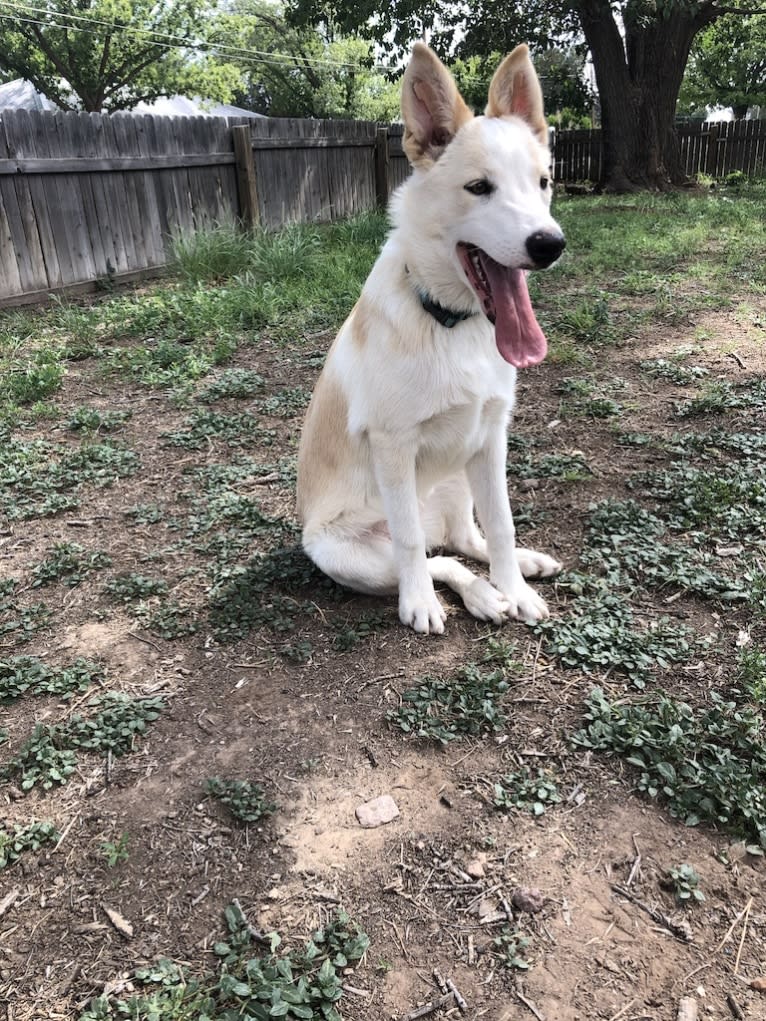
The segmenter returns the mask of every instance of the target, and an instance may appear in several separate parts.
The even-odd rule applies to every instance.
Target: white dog
[[[539,83],[526,46],[519,46],[504,60],[491,82],[485,116],[474,117],[460,96],[451,75],[427,46],[417,43],[403,80],[404,147],[414,171],[392,201],[393,228],[355,307],[332,345],[307,413],[299,453],[297,501],[306,552],[322,571],[339,583],[366,594],[399,594],[400,621],[423,633],[443,633],[446,613],[434,590],[434,580],[455,589],[473,616],[498,623],[509,617],[535,622],[549,615],[545,602],[524,578],[554,575],[561,565],[547,555],[517,547],[506,482],[507,429],[514,398],[516,371],[543,360],[547,344],[530,305],[525,270],[549,267],[566,246],[562,231],[551,216],[548,138]],[[489,582],[452,557],[426,555],[437,547],[489,564]]]

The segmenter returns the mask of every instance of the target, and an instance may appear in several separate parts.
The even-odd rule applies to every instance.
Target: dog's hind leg
[[[487,580],[474,574],[463,564],[451,557],[435,556],[428,558],[427,565],[432,578],[447,585],[459,595],[468,611],[478,619],[500,624],[508,618],[509,604],[506,598]]]
[[[372,528],[357,534],[324,530],[304,539],[304,549],[318,567],[339,584],[366,595],[395,595],[400,587],[390,538],[380,529]],[[469,612],[479,619],[500,623],[507,617],[508,603],[499,591],[486,580],[477,576],[453,557],[436,556],[427,558],[426,565],[431,579],[447,585],[459,595]],[[416,630],[426,633],[443,633],[446,614],[440,601],[434,592],[434,605],[430,611],[429,620],[416,620],[413,625]]]
[[[318,567],[339,584],[368,595],[388,595],[399,594],[399,611],[402,622],[421,633],[443,633],[446,611],[433,589],[433,583],[427,572],[426,579],[429,590],[420,592],[416,601],[402,594],[401,579],[394,555],[393,544],[384,521],[358,531],[326,529],[309,536],[304,535],[304,549]]]
[[[528,548],[516,547],[516,554],[522,575],[526,578],[535,578],[550,577],[560,573],[563,567],[561,563],[548,555]]]

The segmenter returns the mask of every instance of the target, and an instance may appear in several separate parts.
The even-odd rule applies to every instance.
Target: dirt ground
[[[48,626],[22,647],[0,646],[0,655],[35,654],[56,665],[84,655],[105,662],[109,687],[132,694],[161,694],[168,706],[128,756],[83,757],[67,785],[23,796],[10,782],[0,786],[4,824],[52,819],[61,838],[0,873],[0,1009],[7,1021],[73,1020],[95,994],[130,989],[134,968],[163,955],[197,970],[213,967],[212,946],[222,936],[222,909],[236,897],[252,924],[298,943],[341,903],[370,936],[370,949],[348,979],[341,1012],[348,1021],[399,1019],[439,995],[434,968],[453,981],[467,1005],[427,1016],[508,1021],[677,1021],[682,997],[694,997],[702,1020],[766,1019],[766,997],[749,986],[766,972],[766,905],[763,862],[709,827],[687,828],[659,806],[631,792],[636,775],[619,762],[573,748],[568,739],[581,723],[584,698],[597,680],[620,692],[620,682],[560,668],[546,658],[539,639],[521,623],[502,628],[520,663],[505,702],[510,722],[500,733],[439,746],[406,737],[385,720],[405,690],[423,675],[443,674],[476,656],[496,630],[472,621],[450,595],[446,635],[422,638],[399,626],[394,602],[316,593],[316,611],[300,630],[311,651],[303,664],[277,654],[282,638],[257,627],[232,645],[218,642],[201,611],[197,633],[164,640],[103,595],[103,577],[93,573],[74,589],[60,583],[23,593],[30,602],[43,597],[52,610]],[[172,546],[174,531],[161,524],[126,524],[126,508],[160,501],[169,521],[195,467],[235,456],[213,437],[200,451],[168,448],[160,437],[189,415],[160,396],[101,379],[87,360],[72,366],[59,404],[133,412],[119,439],[142,459],[139,472],[104,489],[89,489],[80,507],[49,518],[12,523],[0,537],[0,573],[31,583],[30,569],[59,541],[109,551],[113,573],[149,568],[168,578],[175,599],[202,608],[207,582]],[[510,478],[513,502],[529,508],[532,525],[519,526],[520,538],[576,567],[588,505],[607,496],[625,499],[627,476],[668,459],[654,447],[618,447],[611,421],[562,415],[557,384],[582,370],[551,362],[522,374],[514,430],[537,439],[536,453],[582,453],[594,477],[584,480]],[[587,373],[605,395],[622,379],[620,429],[668,436],[677,427],[672,406],[689,391],[639,371],[640,360],[669,356],[692,336],[692,324],[674,324],[647,343],[616,348]],[[662,613],[715,639],[705,658],[663,672],[663,687],[685,696],[723,684],[737,634],[748,622],[744,610],[686,598],[668,603],[660,593],[641,605],[648,620]],[[694,363],[709,368],[711,378],[737,382],[766,374],[763,327],[728,312],[699,317]],[[492,804],[492,782],[513,763],[556,765],[562,802],[540,815],[496,812]],[[245,777],[261,784],[279,809],[254,827],[237,827],[226,809],[203,793],[211,776]],[[83,705],[79,695],[73,701],[29,697],[0,708],[11,755],[37,722],[65,719]],[[317,366],[267,346],[242,351],[235,364],[261,372],[270,388],[312,386]],[[705,902],[681,908],[661,881],[668,868],[689,862],[703,878]],[[507,904],[515,927],[530,938],[527,970],[504,968],[491,943],[509,922]],[[292,516],[292,486],[278,479],[242,483],[271,517]],[[386,793],[394,797],[400,816],[388,825],[362,830],[354,814],[359,804]],[[336,648],[337,622],[380,613],[375,632],[344,652]],[[295,453],[299,415],[268,421],[284,453]],[[128,859],[109,868],[101,845],[127,834]],[[544,586],[554,616],[565,612],[567,593],[552,583]],[[267,465],[275,461],[274,446],[245,451]],[[107,908],[129,923],[131,936],[110,921]],[[248,410],[248,402],[223,401],[220,408]]]

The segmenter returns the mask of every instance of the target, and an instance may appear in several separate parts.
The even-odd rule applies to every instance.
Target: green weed
[[[512,930],[506,926],[499,935],[493,937],[489,945],[489,954],[508,970],[526,971],[531,967],[531,963],[524,954],[531,942],[531,938],[524,935],[516,930]]]
[[[226,806],[237,821],[245,825],[253,824],[276,811],[276,805],[268,801],[261,787],[248,781],[228,779],[212,778],[206,781],[205,790],[207,795],[216,799]]]
[[[133,413],[129,411],[122,412],[114,411],[101,412],[96,409],[88,407],[80,407],[75,409],[68,421],[67,428],[72,431],[93,434],[101,432],[115,432],[121,430]]]
[[[383,613],[376,611],[370,611],[361,615],[355,620],[350,619],[343,622],[335,622],[334,626],[337,632],[333,642],[334,649],[340,652],[345,652],[357,647],[359,643],[372,637],[388,625],[388,621]]]
[[[160,697],[148,697],[133,699],[118,692],[107,692],[91,702],[90,707],[99,711],[95,715],[86,717],[76,714],[63,724],[38,724],[30,737],[22,746],[17,754],[0,771],[0,777],[16,782],[24,792],[38,785],[46,790],[65,783],[77,767],[77,750],[120,756],[131,752],[136,738],[146,734],[147,725],[157,719],[165,704]]]
[[[22,520],[52,515],[78,506],[82,488],[89,484],[100,488],[111,485],[117,480],[131,475],[138,470],[139,460],[135,452],[110,443],[88,443],[75,447],[64,444],[53,444],[40,440],[21,441],[8,438],[7,442],[0,443],[0,515],[4,514],[9,520]]]
[[[499,731],[504,726],[505,718],[501,708],[502,697],[509,689],[509,677],[519,668],[511,658],[508,646],[496,645],[484,660],[467,664],[448,677],[426,677],[420,683],[404,692],[400,706],[387,712],[387,720],[406,733],[422,739],[433,740],[445,745],[459,737]]]
[[[273,394],[261,402],[259,406],[261,411],[270,416],[285,418],[291,418],[303,413],[308,405],[312,393],[299,385],[298,387],[286,388]]]
[[[700,396],[676,406],[676,414],[680,417],[687,417],[705,414],[718,413],[739,409],[760,408],[766,406],[766,380],[758,379],[748,384],[734,385],[726,381],[715,381],[708,384]]]
[[[97,663],[81,658],[76,660],[71,666],[57,669],[49,666],[37,657],[27,656],[14,656],[0,659],[0,702],[14,701],[26,694],[41,695],[54,695],[65,698],[86,690],[93,684],[103,679],[103,668]]]
[[[22,826],[15,826],[11,829],[5,828],[0,828],[0,870],[15,863],[25,851],[37,851],[43,846],[58,839],[58,834],[52,823],[46,822],[35,822]]]
[[[558,791],[558,787],[548,771],[539,768],[533,771],[528,766],[522,766],[517,770],[506,773],[494,785],[494,804],[496,808],[503,810],[517,809],[529,812],[536,816],[542,815],[547,809],[561,800]]]
[[[673,892],[679,903],[705,902],[705,895],[699,887],[701,878],[694,868],[688,862],[671,868],[667,872],[666,884]]]
[[[248,923],[237,902],[227,906],[224,913],[228,929],[227,939],[214,944],[214,952],[219,961],[217,971],[197,979],[189,977],[174,963],[164,958],[135,972],[135,982],[141,991],[127,1001],[103,995],[95,999],[77,1021],[106,1021],[126,1017],[142,1021],[166,1018],[175,1021],[202,1021],[207,1018],[255,1018],[284,1017],[341,1021],[337,1006],[343,994],[343,976],[364,956],[370,940],[342,909],[327,925],[314,932],[303,948],[278,952],[283,940],[276,932],[260,938]]]
[[[696,382],[708,374],[708,370],[701,366],[682,366],[676,361],[672,361],[662,358],[641,361],[640,368],[654,378],[664,379],[677,385],[686,386]]]
[[[242,399],[255,397],[265,386],[265,379],[255,371],[242,369],[229,369],[219,375],[209,383],[198,395],[198,399],[206,404],[225,398],[235,398]]]
[[[701,550],[661,542],[668,529],[664,522],[634,502],[609,500],[592,507],[586,533],[586,545],[580,556],[583,565],[597,571],[612,585],[630,588],[642,585],[660,590],[671,587],[703,597],[730,601],[747,599],[748,591],[743,578],[730,578],[713,569],[718,563],[713,556]]]
[[[0,583],[0,638],[7,638],[15,645],[22,644],[30,639],[34,634],[47,625],[50,615],[50,608],[43,602],[26,605],[19,602],[16,597],[17,582],[13,579],[7,579]]]
[[[626,599],[616,593],[600,591],[592,595],[581,595],[574,600],[566,617],[541,621],[533,626],[533,630],[542,637],[545,654],[555,657],[563,667],[588,672],[614,672],[624,677],[638,688],[643,688],[653,671],[688,661],[696,648],[688,630],[664,618],[655,619],[647,628],[639,630],[634,625],[634,614]]]
[[[116,841],[105,841],[101,843],[100,850],[106,861],[107,867],[113,868],[129,859],[128,840],[128,834],[123,832]]]
[[[77,543],[63,542],[55,545],[47,558],[40,562],[33,570],[32,587],[41,587],[57,581],[63,582],[70,588],[78,586],[87,576],[95,571],[100,571],[112,565],[111,557],[102,550],[89,551]]]
[[[161,434],[168,445],[181,447],[192,450],[200,450],[214,440],[224,441],[227,446],[253,445],[257,442],[259,446],[269,445],[273,442],[275,434],[272,430],[262,428],[255,417],[247,413],[229,415],[202,409],[195,411],[186,421],[183,429]]]
[[[689,827],[705,822],[721,826],[766,849],[766,746],[763,715],[740,704],[735,697],[727,699],[711,690],[709,706],[697,710],[660,692],[649,701],[634,704],[611,701],[597,687],[586,700],[585,727],[572,737],[576,746],[621,756],[638,771],[637,789],[652,798],[662,798],[673,815],[682,818]]]
[[[103,589],[109,596],[117,601],[125,604],[140,600],[145,600],[153,596],[166,594],[167,590],[167,583],[160,579],[155,579],[133,572],[126,572],[108,580]]]

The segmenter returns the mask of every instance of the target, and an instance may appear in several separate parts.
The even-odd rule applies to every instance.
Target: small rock
[[[466,872],[472,879],[480,879],[485,877],[485,867],[479,859],[474,859],[466,865]]]
[[[520,887],[515,890],[512,895],[511,902],[513,907],[520,911],[532,914],[537,913],[543,909],[545,899],[541,891],[536,888],[526,888]]]
[[[480,919],[495,913],[496,907],[493,901],[487,900],[482,900],[478,906],[478,915]]]
[[[360,825],[364,828],[375,828],[386,824],[399,817],[399,810],[391,795],[383,795],[357,807],[355,814]]]
[[[766,993],[766,977],[757,977],[750,982],[750,988],[761,993]]]

